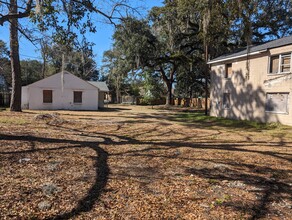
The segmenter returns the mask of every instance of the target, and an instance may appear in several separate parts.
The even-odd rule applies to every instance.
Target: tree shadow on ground
[[[291,193],[291,186],[288,184],[274,178],[266,178],[256,174],[238,173],[236,169],[229,168],[230,166],[235,167],[234,164],[224,163],[228,166],[224,170],[216,168],[210,169],[206,168],[200,169],[193,168],[186,170],[189,173],[201,177],[218,181],[239,181],[245,185],[253,186],[253,192],[260,195],[258,200],[254,205],[250,205],[246,207],[239,204],[235,204],[231,202],[224,203],[224,206],[230,207],[236,209],[246,212],[252,212],[251,219],[257,219],[265,217],[269,212],[269,205],[274,202],[279,202],[282,200],[291,200],[290,191]],[[269,169],[255,165],[252,169],[255,169],[257,173],[265,173],[269,172],[280,175],[285,175],[288,171],[273,169]],[[244,167],[244,164],[237,164],[236,166]]]
[[[258,141],[254,142],[244,141],[237,141],[223,142],[219,140],[211,140],[204,137],[200,137],[202,142],[198,143],[192,142],[187,137],[184,139],[175,139],[161,140],[157,133],[159,130],[159,126],[152,128],[145,129],[144,133],[155,134],[150,140],[139,140],[133,133],[129,136],[113,133],[91,132],[78,129],[70,128],[59,125],[52,127],[60,132],[65,130],[79,137],[82,141],[38,137],[29,135],[25,136],[6,134],[0,134],[0,140],[14,140],[47,143],[54,143],[71,144],[75,146],[66,146],[47,149],[34,149],[22,151],[1,152],[0,154],[18,154],[39,151],[43,151],[56,150],[64,148],[76,148],[87,147],[92,149],[96,152],[97,156],[95,164],[96,168],[96,177],[95,182],[84,197],[79,201],[77,207],[66,213],[46,218],[49,219],[69,219],[77,216],[83,212],[87,212],[91,211],[94,205],[98,200],[107,183],[109,176],[109,168],[107,162],[109,157],[117,157],[122,156],[132,158],[146,157],[149,158],[160,158],[163,160],[171,160],[176,159],[181,161],[190,160],[195,163],[199,161],[219,163],[216,159],[212,159],[206,160],[198,158],[189,158],[180,156],[179,154],[169,155],[169,151],[174,150],[178,151],[183,148],[187,148],[195,150],[217,150],[227,152],[258,154],[291,163],[291,154],[271,151],[265,151],[255,148],[249,149],[248,147],[260,146],[264,144],[271,147],[280,147],[287,146],[292,143],[282,142],[269,143]],[[228,166],[224,171],[214,168],[201,168],[191,167],[185,169],[185,173],[192,174],[207,179],[238,181],[244,182],[247,185],[255,187],[255,190],[260,188],[259,192],[261,196],[256,204],[250,204],[249,210],[251,210],[253,219],[265,217],[269,212],[268,206],[273,202],[283,199],[290,199],[285,195],[291,190],[291,186],[277,179],[267,178],[257,174],[273,173],[277,176],[284,176],[289,174],[290,170],[273,169],[244,163],[239,161],[235,163],[229,161],[224,165]],[[134,177],[138,179],[143,179],[160,178],[151,174],[157,170],[146,170],[143,175],[134,176],[125,172],[119,175],[125,178],[130,177]],[[116,149],[126,146],[138,146],[138,149],[130,149],[116,153],[114,152],[109,154],[107,151],[100,147],[101,144],[105,146],[112,146]],[[247,209],[242,205],[229,202],[224,205],[236,209]],[[172,131],[163,131],[162,136],[171,136]],[[103,141],[86,141],[86,138],[91,138],[103,139]],[[148,116],[142,113],[141,118],[155,118],[155,115]],[[245,168],[249,170],[249,173],[242,173],[239,168]],[[194,138],[197,135],[193,134]]]
[[[125,119],[120,122],[127,123],[149,123],[153,122],[153,119],[159,120],[159,123],[164,123],[167,125],[171,125],[172,122],[175,122],[191,128],[200,128],[205,129],[218,127],[229,128],[238,130],[247,129],[253,131],[266,130],[270,130],[281,127],[287,129],[291,129],[291,127],[283,125],[276,123],[264,123],[252,121],[243,120],[239,120],[217,117],[207,116],[200,112],[181,112],[171,111],[166,113],[153,113],[149,114],[141,113],[133,113],[130,115],[123,115],[122,118]]]
[[[122,106],[117,107],[115,106],[109,106],[111,107],[106,108],[108,107],[100,108],[99,111],[102,112],[116,112],[127,111],[131,110],[131,108],[127,108]]]
[[[99,143],[95,142],[83,141],[77,141],[62,139],[48,138],[32,136],[31,135],[25,136],[20,136],[4,134],[0,134],[0,140],[23,141],[46,143],[57,144],[55,143],[66,144],[70,144],[74,146],[69,146],[57,147],[46,149],[38,149],[34,147],[29,150],[20,151],[4,152],[0,152],[0,155],[11,154],[16,155],[14,154],[34,153],[32,152],[43,151],[47,152],[50,151],[57,151],[63,149],[78,148],[82,148],[86,147],[94,150],[97,155],[94,167],[96,167],[96,176],[94,184],[90,188],[87,193],[78,203],[77,207],[70,211],[56,216],[48,217],[45,219],[69,219],[82,213],[90,211],[95,203],[99,198],[101,194],[107,183],[109,172],[109,168],[107,163],[108,157],[108,153],[103,149],[99,147]]]

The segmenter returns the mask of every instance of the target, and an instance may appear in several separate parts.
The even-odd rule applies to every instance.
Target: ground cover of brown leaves
[[[108,110],[96,112],[44,111],[25,111],[21,113],[0,112],[0,219],[291,219],[291,183],[292,128],[256,129],[237,126],[225,126],[218,124],[196,121],[188,123],[176,117],[179,113],[173,110],[134,106],[111,106]]]

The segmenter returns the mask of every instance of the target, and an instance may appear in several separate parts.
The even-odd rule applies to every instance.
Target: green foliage
[[[168,99],[169,101],[171,96],[172,84],[174,83],[178,66],[185,61],[186,57],[184,53],[180,48],[181,41],[178,40],[180,33],[174,18],[170,19],[170,17],[176,15],[170,6],[169,8],[153,8],[150,14],[150,21],[146,22],[145,20],[138,20],[134,18],[129,18],[125,20],[117,27],[117,31],[114,33],[115,44],[121,51],[121,52],[127,61],[132,67],[137,69],[142,68],[147,68],[152,69],[153,72],[159,72],[166,86],[168,94]],[[165,11],[166,15],[163,14]]]
[[[264,42],[271,39],[277,39],[286,36],[291,35],[292,31],[292,18],[291,14],[292,4],[290,0],[277,0],[273,1],[259,0],[248,0],[246,1],[241,1],[235,2],[229,1],[228,7],[227,9],[231,12],[233,17],[233,21],[231,24],[231,28],[233,39],[237,45],[244,46],[248,44],[256,44]]]
[[[10,22],[10,27],[11,63],[13,67],[11,72],[12,76],[12,86],[11,111],[21,111],[21,84],[20,80],[21,76],[19,53],[19,45],[18,32],[22,33],[27,39],[28,36],[19,24],[19,19],[25,18],[29,18],[29,21],[37,25],[38,29],[41,33],[48,32],[52,33],[51,38],[52,36],[52,40],[66,49],[61,52],[66,53],[72,49],[72,46],[78,46],[78,34],[84,35],[87,31],[94,32],[96,31],[94,22],[91,15],[94,13],[104,16],[112,23],[113,23],[114,16],[117,8],[121,7],[126,7],[125,3],[119,4],[113,2],[113,9],[110,15],[108,15],[100,10],[100,5],[95,5],[95,2],[90,0],[78,1],[71,1],[62,0],[54,1],[50,0],[34,1],[30,0],[21,2],[18,4],[17,0],[11,0],[9,1],[1,1],[0,8],[0,23],[1,27],[5,22]],[[87,79],[87,74],[84,76],[85,63],[84,52],[82,50],[82,77]],[[43,56],[44,62],[42,69],[42,74],[44,78],[46,65],[45,60],[45,56]],[[122,15],[119,10],[119,15]]]
[[[8,49],[4,41],[0,40],[0,78],[4,77],[3,78],[5,82],[4,83],[8,85],[6,86],[10,86],[11,84],[11,71],[10,60],[8,59],[9,53]],[[3,86],[5,86],[4,84]]]
[[[11,84],[11,69],[10,60],[7,58],[0,58],[0,75],[4,77],[5,80],[9,87]]]
[[[58,44],[46,45],[45,52],[44,51],[46,57],[47,67],[45,74],[45,77],[61,71],[63,62],[63,54],[64,56],[64,69],[85,80],[97,80],[99,76],[99,72],[98,72],[96,63],[94,59],[95,56],[92,49],[93,44],[83,39],[78,46],[72,48],[65,53],[66,49],[61,45]]]
[[[148,69],[147,71],[147,68],[143,74],[143,86],[144,92],[143,99],[146,103],[151,104],[152,101],[161,98],[166,93],[164,89],[163,84],[161,81],[161,78],[157,72],[150,72],[152,71]]]
[[[132,68],[137,69],[148,65],[150,61],[151,57],[153,57],[157,48],[155,48],[156,39],[152,34],[150,26],[146,20],[140,20],[130,17],[123,20],[123,22],[117,26],[116,30],[113,36],[115,43],[114,42],[115,48],[119,48],[119,53],[123,55],[124,59],[126,58],[128,63],[130,64]]]
[[[106,76],[110,91],[111,91],[113,97],[115,97],[115,102],[120,103],[121,101],[121,97],[122,93],[128,89],[129,91],[129,87],[126,82],[127,77],[132,68],[132,63],[127,60],[124,55],[120,49],[120,48],[115,45],[112,50],[105,51],[104,54],[103,58],[102,75]]]
[[[22,77],[21,75],[22,81],[22,86],[24,86],[35,82],[41,79],[42,79],[41,71],[42,69],[42,63],[36,60],[24,60],[20,62]]]
[[[7,58],[9,56],[9,52],[6,44],[4,41],[0,40],[0,59]]]
[[[30,16],[31,20],[35,23],[42,32],[52,31],[53,41],[60,45],[64,45],[68,50],[74,45],[78,45],[78,33],[84,35],[88,31],[92,32],[96,32],[95,25],[91,19],[91,15],[93,12],[97,12],[95,7],[92,1],[88,0],[84,1],[60,1],[44,0],[40,1],[39,10],[32,10]]]
[[[176,96],[181,97],[190,97],[188,98],[198,97],[203,95],[205,91],[204,88],[205,77],[204,68],[205,65],[203,61],[196,61],[194,62],[190,62],[190,64],[186,64],[179,67],[177,77],[177,84],[175,90],[175,92]]]

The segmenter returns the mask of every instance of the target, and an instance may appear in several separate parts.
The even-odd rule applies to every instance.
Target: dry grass
[[[45,120],[34,120],[34,116],[41,112],[27,111],[20,113],[0,112],[0,219],[6,219],[136,219],[290,219],[292,203],[291,198],[291,145],[292,129],[289,127],[254,124],[204,117],[195,113],[187,113],[164,109],[152,109],[147,107],[127,106],[112,106],[109,110],[98,112],[80,112],[58,111],[60,119],[56,123]],[[56,188],[50,193],[45,192],[45,187],[49,183]],[[39,204],[45,201],[51,205],[46,209],[40,209]]]

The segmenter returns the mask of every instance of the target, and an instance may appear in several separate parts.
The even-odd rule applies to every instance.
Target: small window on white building
[[[287,54],[282,54],[274,56],[273,55],[270,59],[270,71],[269,69],[270,74],[276,74],[287,73],[291,72],[291,53]]]
[[[230,93],[224,93],[223,96],[223,108],[225,109],[229,109],[231,107],[230,102]]]
[[[266,96],[266,103],[265,108],[266,112],[281,113],[288,113],[288,103],[289,93],[267,93]]]
[[[53,94],[52,90],[43,90],[43,103],[52,103],[53,101]]]
[[[74,99],[73,97],[74,103],[82,103],[82,91],[74,91],[73,93]]]
[[[231,78],[232,72],[232,64],[230,63],[228,64],[226,64],[225,69],[225,78]]]

